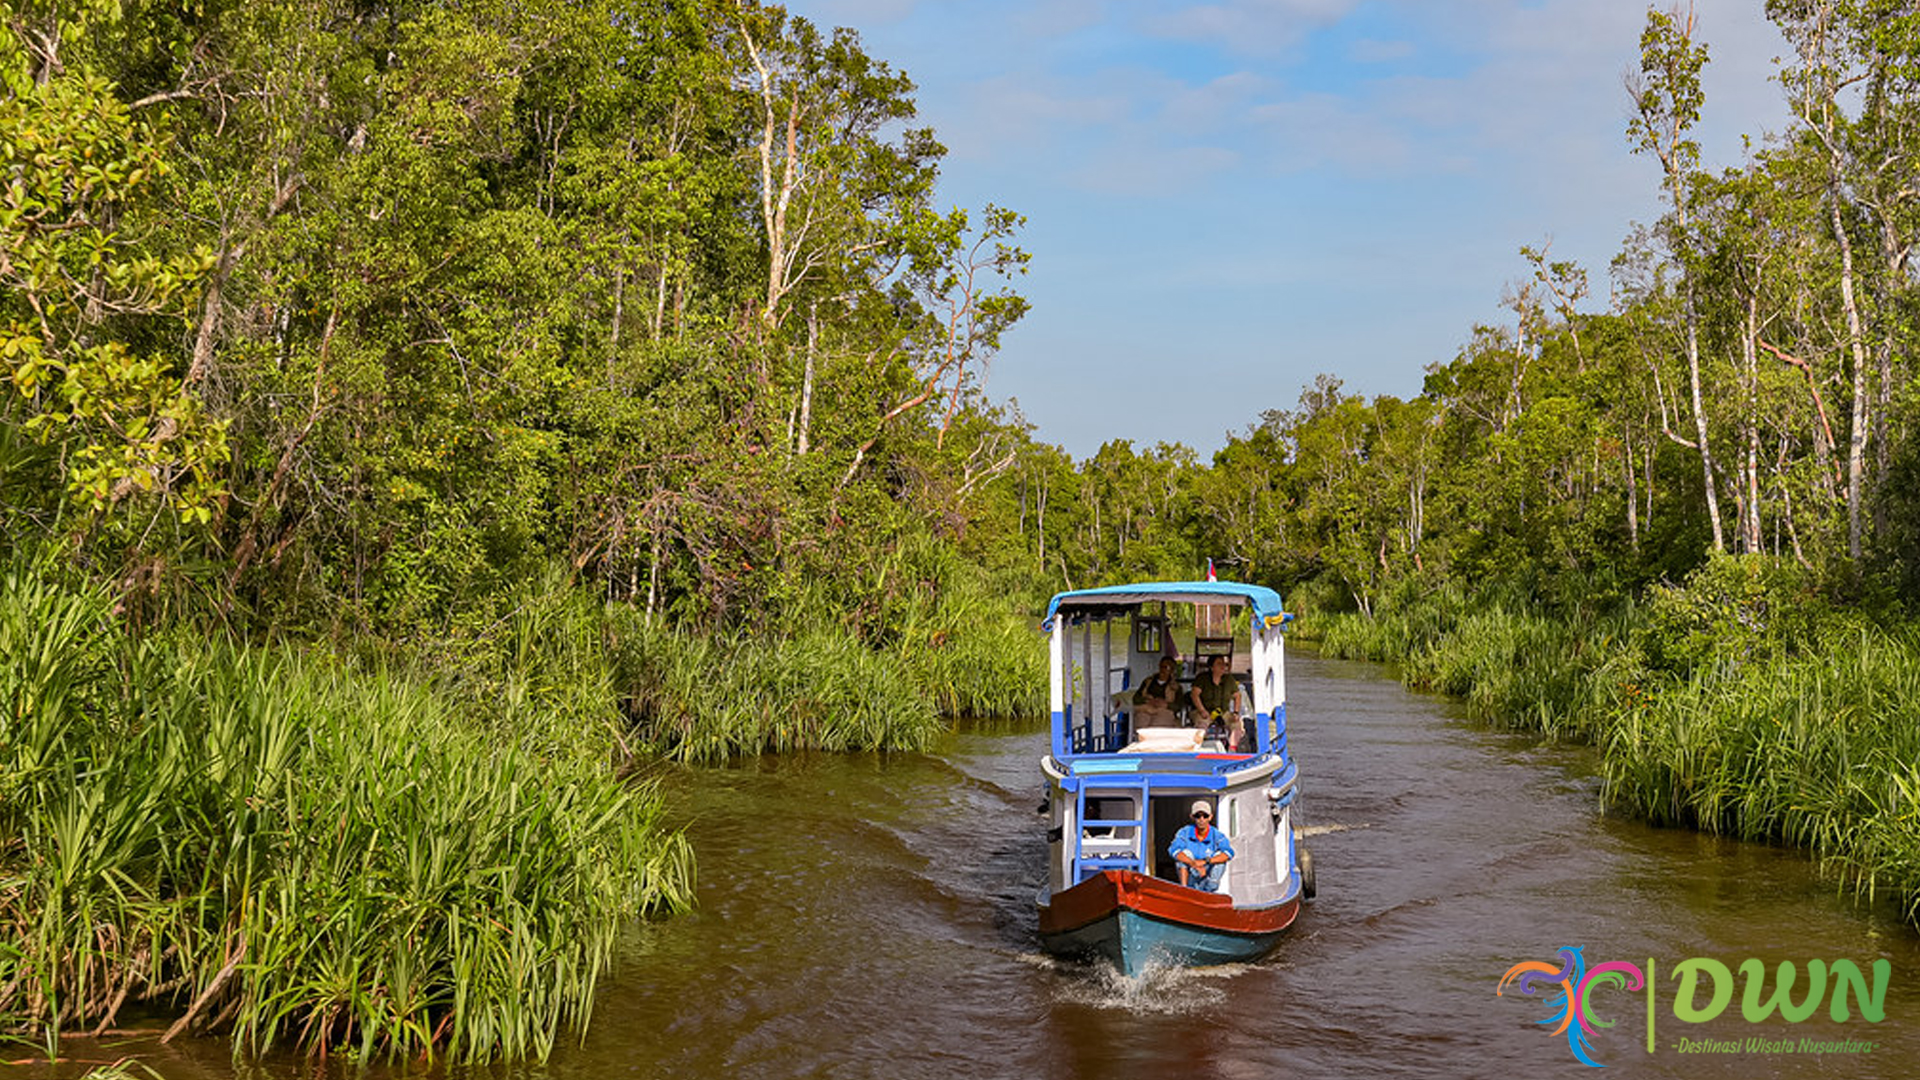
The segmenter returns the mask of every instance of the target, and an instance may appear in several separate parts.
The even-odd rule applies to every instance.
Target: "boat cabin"
[[[1053,600],[1045,627],[1051,634],[1051,706],[1054,757],[1064,759],[1082,755],[1162,751],[1175,737],[1134,725],[1134,691],[1156,673],[1163,656],[1176,659],[1181,703],[1215,656],[1224,656],[1239,687],[1243,709],[1252,723],[1241,751],[1254,754],[1284,753],[1284,678],[1282,629],[1291,616],[1282,611],[1278,594],[1267,588],[1219,582],[1145,584],[1062,593]],[[1192,653],[1179,648],[1174,631],[1176,621],[1191,629]],[[1181,605],[1191,609],[1192,620],[1176,620]]]
[[[1053,599],[1044,628],[1051,634],[1051,752],[1042,764],[1049,783],[1050,893],[1062,892],[1106,870],[1123,870],[1178,883],[1179,868],[1167,849],[1181,828],[1191,824],[1193,804],[1204,801],[1235,849],[1220,890],[1237,904],[1274,902],[1298,889],[1290,814],[1296,772],[1287,754],[1282,627],[1291,619],[1271,589],[1228,582],[1158,582],[1063,593]],[[1231,733],[1194,714],[1163,719],[1151,726],[1136,723],[1135,691],[1156,674],[1163,657],[1174,657],[1181,704],[1216,656],[1225,657],[1238,688],[1243,727]]]

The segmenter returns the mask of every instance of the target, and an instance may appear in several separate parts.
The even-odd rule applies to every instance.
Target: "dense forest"
[[[1595,739],[1609,750],[1610,799],[1650,816],[1803,843],[1920,896],[1920,838],[1900,807],[1920,794],[1915,642],[1904,612],[1920,588],[1913,242],[1920,225],[1920,17],[1893,0],[1768,0],[1795,50],[1780,71],[1796,123],[1735,166],[1699,160],[1704,45],[1689,15],[1650,11],[1621,154],[1642,154],[1665,213],[1633,234],[1604,275],[1522,247],[1503,325],[1475,327],[1410,400],[1347,395],[1335,372],[1257,416],[1209,461],[1185,446],[1112,442],[1078,462],[980,390],[982,367],[1026,311],[1018,212],[940,206],[937,134],[916,125],[912,82],[859,41],[749,0],[588,0],[562,5],[360,0],[15,0],[1,38],[0,552],[0,1027],[37,1038],[111,1029],[133,1008],[171,1009],[180,1030],[232,1032],[237,1046],[544,1055],[559,1029],[582,1024],[621,920],[687,904],[694,864],[649,775],[662,764],[789,748],[920,748],[952,716],[1036,711],[1045,687],[1032,617],[1053,589],[1193,574],[1206,560],[1312,607],[1328,648],[1406,660],[1409,677],[1471,697],[1493,717]],[[1781,690],[1801,678],[1854,688],[1831,722]],[[1749,767],[1790,736],[1804,775],[1778,784]]]

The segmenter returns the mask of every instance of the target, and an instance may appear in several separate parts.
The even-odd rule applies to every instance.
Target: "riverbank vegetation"
[[[0,150],[10,165],[0,231],[0,555],[15,568],[0,603],[8,686],[0,859],[0,1029],[47,1042],[155,1009],[250,1047],[536,1057],[585,1020],[615,927],[690,898],[692,861],[645,777],[663,764],[779,749],[922,749],[957,714],[1035,711],[1045,691],[1030,615],[1045,584],[1019,562],[1024,505],[1005,479],[1033,440],[977,392],[980,368],[1022,313],[1017,213],[934,205],[940,143],[913,122],[912,83],[858,43],[757,3],[381,4],[249,2],[14,4],[0,30]]]
[[[211,0],[192,4],[23,1],[0,32],[0,151],[10,163],[0,215],[0,656],[6,681],[0,745],[0,1029],[44,1042],[151,1010],[250,1048],[536,1057],[585,1019],[617,925],[688,902],[693,863],[648,778],[658,769],[771,750],[926,748],[954,716],[1040,712],[1045,663],[1032,622],[1051,590],[1219,570],[1286,590],[1330,649],[1384,659],[1496,719],[1602,745],[1613,805],[1651,818],[1809,846],[1866,885],[1920,897],[1911,607],[1920,594],[1912,241],[1920,227],[1920,17],[1872,3],[1774,5],[1798,52],[1782,68],[1797,123],[1736,167],[1708,168],[1691,141],[1705,55],[1687,18],[1651,13],[1624,153],[1641,152],[1667,212],[1626,242],[1604,304],[1584,268],[1523,248],[1506,325],[1475,327],[1412,399],[1355,397],[1329,374],[1203,459],[1185,446],[1112,442],[1078,463],[980,392],[982,368],[1025,312],[1017,213],[937,207],[940,143],[915,123],[912,82],[859,43],[756,2],[597,0],[558,6]]]
[[[410,1054],[441,1046],[458,1056],[545,1054],[559,1031],[585,1020],[617,933],[636,912],[685,908],[691,894],[690,855],[682,835],[661,827],[662,803],[654,783],[622,779],[611,765],[607,712],[580,710],[564,698],[487,713],[414,678],[276,648],[241,648],[180,633],[129,635],[100,588],[66,588],[17,566],[0,583],[0,702],[11,722],[0,748],[0,820],[10,874],[0,889],[0,924],[6,936],[0,1016],[36,1031],[102,1032],[150,1010],[182,1008],[174,1030],[224,1028],[249,1049],[289,1042],[319,1053]]]
[[[1920,718],[1914,695],[1920,675],[1920,633],[1900,615],[1833,603],[1814,574],[1760,556],[1715,556],[1681,584],[1656,586],[1642,599],[1618,595],[1595,604],[1593,592],[1531,598],[1496,589],[1470,596],[1455,588],[1400,590],[1381,614],[1326,613],[1315,635],[1329,654],[1397,662],[1407,684],[1460,696],[1482,717],[1501,725],[1594,743],[1600,750],[1608,806],[1646,820],[1804,848],[1863,892],[1889,892],[1920,916],[1920,836],[1914,829]]]
[[[1798,52],[1781,71],[1799,123],[1741,166],[1709,173],[1685,135],[1704,107],[1698,76],[1706,58],[1690,18],[1654,11],[1647,20],[1630,142],[1658,164],[1670,212],[1631,240],[1615,263],[1612,310],[1584,312],[1585,272],[1524,250],[1532,274],[1509,297],[1515,325],[1480,329],[1455,361],[1430,367],[1424,395],[1411,401],[1348,399],[1326,380],[1255,434],[1287,445],[1313,480],[1294,497],[1290,538],[1267,556],[1276,563],[1318,550],[1310,592],[1332,616],[1317,621],[1330,651],[1400,661],[1407,682],[1459,695],[1491,720],[1595,742],[1603,750],[1608,805],[1639,817],[1805,847],[1865,891],[1889,890],[1920,918],[1920,837],[1913,832],[1914,753],[1920,722],[1909,693],[1920,655],[1913,615],[1920,573],[1912,476],[1916,444],[1912,249],[1920,216],[1899,189],[1920,173],[1914,58],[1920,57],[1920,19],[1882,6],[1807,4],[1774,12]]]

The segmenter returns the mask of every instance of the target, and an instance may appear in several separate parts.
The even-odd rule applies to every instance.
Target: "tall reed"
[[[1516,587],[1492,590],[1468,603],[1456,589],[1403,590],[1375,615],[1314,616],[1328,652],[1400,661],[1404,681],[1463,698],[1477,714],[1495,723],[1593,742],[1602,749],[1607,806],[1647,819],[1802,847],[1829,861],[1862,890],[1890,889],[1920,920],[1920,631],[1876,629],[1856,610],[1830,606],[1805,572],[1761,560],[1718,557],[1680,585],[1658,587],[1646,603],[1618,599],[1581,603],[1577,586],[1543,601]]]
[[[1445,638],[1471,609],[1469,600],[1459,583],[1448,581],[1429,591],[1420,591],[1410,581],[1391,591],[1373,613],[1316,611],[1311,619],[1303,620],[1301,636],[1318,641],[1322,651],[1330,657],[1400,663],[1418,655]]]
[[[726,639],[682,634],[638,618],[627,620],[615,641],[614,662],[639,748],[681,760],[718,760],[735,754],[802,749],[924,749],[940,726],[932,702],[916,683],[903,657],[869,649],[848,634],[814,630],[789,638],[757,639],[744,636]]]
[[[1005,601],[952,559],[908,566],[865,607],[815,606],[782,634],[726,636],[683,633],[597,599],[559,573],[523,584],[493,616],[438,642],[398,650],[363,643],[354,657],[238,647],[180,632],[135,638],[117,624],[106,596],[18,566],[0,582],[0,847],[0,1029],[44,1038],[51,1053],[62,1033],[109,1028],[131,1007],[173,1009],[185,1029],[230,1031],[241,1049],[290,1044],[319,1055],[347,1049],[364,1057],[439,1052],[463,1060],[547,1055],[561,1031],[584,1027],[618,927],[637,914],[683,909],[691,900],[692,852],[665,824],[658,786],[632,775],[655,756],[704,761],[763,750],[925,748],[948,715],[1037,711],[1045,698],[1044,643]]]
[[[1914,909],[1920,897],[1920,699],[1920,635],[1861,629],[1848,641],[1809,656],[1785,656],[1741,669],[1703,669],[1686,682],[1618,710],[1604,744],[1607,791],[1613,803],[1655,821],[1683,824],[1748,838],[1786,841],[1833,860],[1865,888],[1890,887]]]
[[[712,761],[739,754],[795,750],[925,749],[950,718],[1037,715],[1046,709],[1046,642],[1006,594],[943,544],[911,540],[882,555],[857,594],[835,592],[829,583],[813,582],[785,600],[771,627],[758,633],[703,634],[677,629],[622,606],[603,612],[614,680],[638,750],[679,760]]]
[[[474,723],[444,694],[393,672],[358,672],[298,655],[181,639],[133,641],[118,630],[98,592],[65,589],[17,568],[0,585],[0,831],[11,838],[0,857],[0,1011],[52,1049],[63,1032],[107,1029],[133,1004],[179,1010],[183,1028],[232,1030],[242,1048],[291,1043],[318,1054],[349,1048],[365,1056],[441,1051],[461,1060],[547,1055],[560,1031],[584,1026],[617,929],[637,913],[683,908],[690,899],[691,855],[683,837],[665,828],[656,787],[618,780],[605,734],[577,728],[576,749],[555,735],[565,722],[528,703],[507,711],[538,738],[502,738],[504,727]]]
[[[1375,614],[1347,613],[1312,617],[1324,651],[1333,656],[1400,663],[1403,682],[1463,699],[1475,715],[1499,725],[1590,739],[1601,724],[1606,699],[1621,670],[1622,648],[1631,640],[1640,619],[1636,605],[1624,602],[1543,610],[1511,589],[1492,589],[1473,597],[1456,583],[1449,582],[1425,593],[1402,587]]]

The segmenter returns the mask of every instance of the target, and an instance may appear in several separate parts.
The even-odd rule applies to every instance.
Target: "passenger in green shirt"
[[[1230,749],[1237,751],[1241,741],[1242,727],[1238,705],[1238,682],[1230,675],[1228,659],[1224,656],[1214,656],[1211,661],[1209,671],[1194,679],[1190,693],[1194,723],[1217,716],[1222,722]]]

